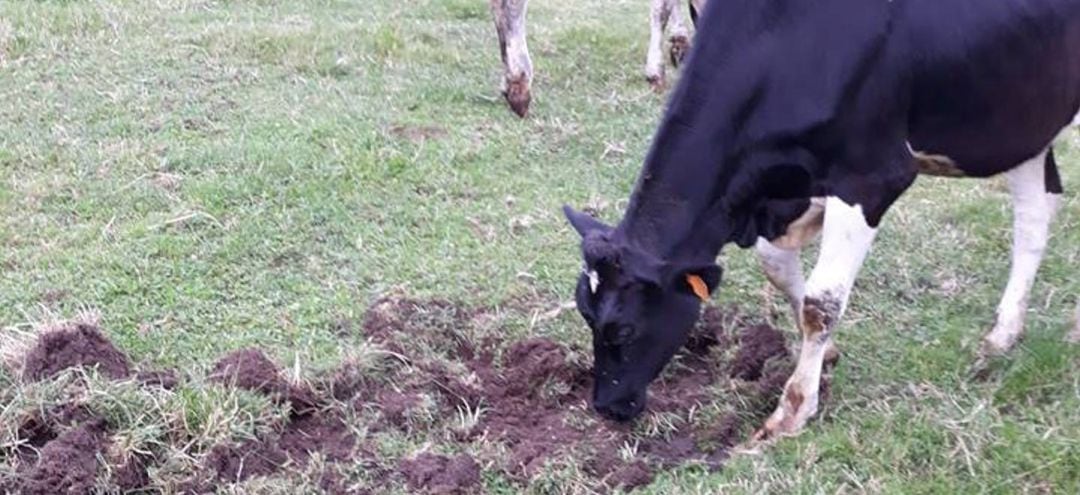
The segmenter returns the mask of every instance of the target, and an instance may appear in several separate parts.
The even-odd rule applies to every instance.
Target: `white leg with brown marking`
[[[673,66],[678,67],[685,59],[689,52],[690,46],[690,33],[686,24],[684,14],[687,5],[684,0],[668,0],[670,12],[669,27],[670,59]]]
[[[808,419],[817,412],[818,396],[823,364],[830,345],[831,332],[845,311],[852,286],[876,234],[876,229],[869,226],[860,206],[852,206],[837,198],[831,197],[826,200],[821,251],[816,265],[807,284],[799,317],[799,324],[803,339],[797,367],[786,384],[778,407],[754,437],[761,439],[777,436],[792,435],[800,431]]]
[[[1006,173],[1009,188],[1012,198],[1014,213],[1014,220],[1011,269],[1007,285],[998,307],[994,328],[984,337],[983,352],[990,354],[1005,353],[1012,348],[1022,335],[1029,293],[1042,260],[1049,236],[1049,228],[1059,202],[1059,195],[1046,192],[1046,151],[1014,169]]]
[[[672,9],[672,0],[652,0],[650,10],[650,32],[645,71],[646,79],[654,89],[659,90],[663,89],[665,83],[664,70],[663,42],[664,34]]]
[[[531,100],[531,83],[533,76],[533,68],[526,41],[526,22],[527,0],[490,0],[490,7],[496,27],[504,70],[504,76],[501,86],[501,91],[512,110],[522,118],[527,114]]]

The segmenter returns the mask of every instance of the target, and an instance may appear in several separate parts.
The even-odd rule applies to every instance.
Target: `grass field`
[[[177,370],[192,380],[174,392],[151,392],[93,377],[78,393],[91,407],[112,419],[130,445],[151,450],[168,448],[175,459],[149,473],[165,492],[215,441],[243,437],[272,423],[279,411],[259,397],[215,388],[201,381],[219,355],[244,347],[259,346],[300,381],[372,353],[367,337],[341,328],[356,324],[376,298],[392,291],[484,308],[505,308],[486,332],[510,340],[538,334],[587,349],[587,333],[573,310],[548,318],[537,317],[569,300],[579,265],[577,238],[558,211],[561,204],[589,205],[611,222],[619,218],[665,101],[642,80],[648,7],[644,0],[536,1],[530,6],[530,43],[537,71],[531,117],[521,122],[506,109],[495,90],[500,73],[494,32],[484,0],[356,1],[192,0],[0,0],[0,324],[3,340],[88,309],[100,313],[102,329],[136,364]],[[1063,344],[1080,289],[1080,139],[1072,131],[1063,137],[1058,153],[1067,191],[1029,310],[1026,339],[977,378],[971,371],[979,338],[989,328],[1008,270],[1010,215],[1003,181],[921,179],[887,217],[837,339],[844,355],[833,379],[830,399],[804,434],[751,454],[737,455],[719,473],[691,467],[662,472],[646,493],[1080,493],[1080,347]],[[729,248],[721,257],[727,275],[716,299],[793,328],[778,294],[768,294],[752,253]],[[4,453],[15,440],[16,419],[58,400],[73,378],[27,384],[6,368],[0,381],[0,477],[16,475]],[[218,486],[225,493],[295,493],[317,490],[302,473]],[[181,415],[193,441],[181,448],[162,444],[170,415]],[[406,453],[432,446],[423,435],[385,440],[386,452]],[[532,492],[585,491],[556,470]],[[485,469],[483,491],[510,494],[522,488]]]

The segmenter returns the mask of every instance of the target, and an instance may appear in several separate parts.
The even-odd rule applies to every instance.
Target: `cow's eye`
[[[609,334],[609,340],[612,345],[619,345],[626,344],[633,336],[633,327],[626,325],[621,325],[614,328]]]

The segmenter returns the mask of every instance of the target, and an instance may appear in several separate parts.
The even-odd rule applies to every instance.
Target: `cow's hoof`
[[[823,366],[826,370],[831,369],[836,367],[840,360],[841,354],[834,342],[830,339],[829,343],[824,353]]]
[[[1021,334],[1020,329],[998,323],[991,332],[984,336],[979,351],[981,355],[989,357],[994,356],[999,356],[1007,353],[1014,348]]]
[[[781,398],[776,410],[754,434],[752,439],[756,441],[763,441],[781,437],[797,436],[802,430],[808,420],[816,414],[818,403],[818,396],[816,392],[807,396],[800,392],[800,387],[791,382],[785,387],[785,392]]]
[[[666,84],[664,76],[662,75],[650,75],[646,77],[647,82],[648,82],[653,90],[658,93],[663,93],[666,88]]]
[[[688,55],[690,48],[690,42],[688,36],[678,35],[670,37],[670,59],[673,66],[677,67],[683,63]]]
[[[523,118],[527,116],[531,101],[530,85],[527,77],[523,75],[517,77],[507,78],[506,85],[503,94],[512,111],[520,117]]]

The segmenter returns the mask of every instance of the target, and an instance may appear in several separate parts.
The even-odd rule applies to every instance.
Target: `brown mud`
[[[121,352],[94,326],[86,324],[78,324],[70,327],[49,331],[39,336],[36,344],[25,357],[23,368],[23,375],[34,381],[50,378],[64,370],[75,367],[96,367],[99,373],[114,379],[124,378],[130,375],[129,363],[126,355]]]
[[[543,471],[575,462],[597,491],[628,490],[650,484],[658,470],[686,466],[720,469],[733,448],[773,409],[792,366],[784,334],[766,325],[748,325],[736,315],[709,307],[684,348],[650,389],[649,411],[638,427],[604,422],[591,412],[588,350],[564,345],[540,336],[511,343],[475,335],[498,335],[498,331],[475,331],[498,321],[492,310],[463,307],[449,302],[388,298],[375,303],[360,324],[341,328],[395,354],[396,366],[372,376],[346,365],[310,385],[288,382],[278,365],[257,348],[240,349],[221,357],[207,374],[208,382],[262,394],[291,412],[274,431],[258,438],[213,446],[202,454],[202,467],[179,487],[182,493],[204,493],[258,476],[286,476],[307,466],[316,453],[325,467],[317,482],[328,493],[375,493],[392,485],[417,493],[482,493],[485,472],[497,473],[523,487]],[[20,447],[11,452],[21,474],[14,490],[26,493],[89,493],[97,477],[111,472],[110,484],[122,490],[153,489],[148,471],[158,461],[150,456],[134,456],[120,461],[103,457],[111,433],[108,426],[84,407],[73,402],[28,415],[19,428]],[[131,378],[146,387],[174,388],[187,379],[173,371],[133,372],[127,358],[94,327],[83,325],[42,335],[25,360],[25,379],[42,380],[72,366],[96,366],[103,375],[118,379]],[[443,442],[418,454],[381,454],[378,435],[422,435]],[[749,410],[715,412],[704,419],[693,415],[737,393]],[[653,431],[639,426],[662,414],[669,427]],[[346,466],[364,471],[363,480],[348,479]],[[459,453],[451,456],[430,453],[432,449]],[[629,456],[626,445],[637,446]]]

